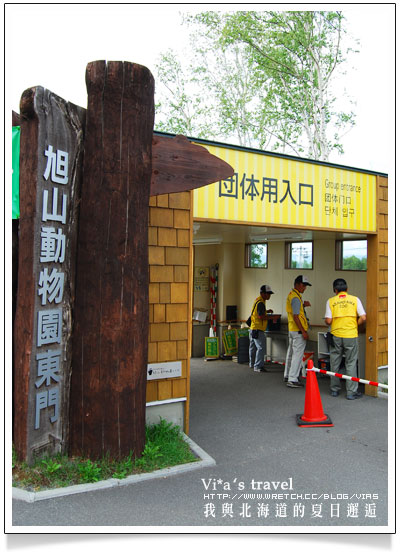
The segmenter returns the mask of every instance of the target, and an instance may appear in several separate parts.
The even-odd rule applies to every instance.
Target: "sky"
[[[37,85],[41,85],[67,100],[84,107],[87,103],[85,80],[85,70],[88,62],[101,59],[130,61],[147,66],[156,78],[155,64],[160,53],[170,48],[182,54],[187,46],[188,29],[182,25],[180,12],[191,11],[232,9],[232,5],[225,4],[33,4],[7,4],[5,12],[5,79],[6,107],[18,112],[20,96],[25,89]],[[394,4],[299,4],[246,4],[241,8],[258,10],[267,9],[341,9],[348,20],[347,28],[360,42],[360,53],[350,58],[346,76],[337,84],[337,97],[341,98],[345,90],[356,102],[356,126],[343,138],[345,155],[331,155],[330,162],[364,169],[390,173],[394,163]],[[233,4],[233,9],[241,9],[240,4]]]

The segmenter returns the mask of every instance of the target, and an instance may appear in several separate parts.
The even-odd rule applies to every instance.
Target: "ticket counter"
[[[295,276],[303,272],[309,277],[313,286],[308,288],[302,299],[312,302],[308,312],[312,327],[307,348],[318,358],[318,334],[327,330],[324,321],[326,299],[333,295],[332,284],[335,278],[343,275],[349,286],[349,291],[361,299],[368,315],[366,333],[360,334],[360,376],[376,381],[379,366],[387,365],[387,176],[380,173],[237,147],[201,142],[215,155],[227,161],[236,170],[233,178],[193,191],[193,219],[194,267],[219,265],[217,315],[223,317],[226,306],[237,305],[238,321],[245,321],[262,283],[271,285],[275,293],[268,302],[272,311],[283,314],[281,330],[268,333],[267,351],[272,359],[283,361],[287,345],[286,297],[292,287]],[[367,247],[367,270],[341,269],[338,265],[338,244],[351,240],[364,242]],[[288,244],[312,242],[313,256],[310,266],[290,268],[287,257]],[[246,245],[265,242],[268,250],[268,261],[265,268],[249,268],[246,264]],[[193,301],[194,306],[208,307],[209,292],[195,293]],[[376,394],[373,388],[366,388],[367,394]],[[374,280],[379,286],[373,290]]]
[[[220,339],[227,307],[236,307],[238,324],[247,320],[261,284],[270,284],[274,292],[267,306],[282,317],[280,330],[270,334],[269,349],[274,360],[285,356],[287,336],[286,298],[297,275],[303,272],[309,277],[312,287],[308,287],[302,299],[312,302],[307,312],[312,327],[307,348],[318,356],[318,333],[326,331],[324,316],[326,300],[332,295],[332,281],[339,276],[345,277],[351,293],[360,297],[367,312],[367,326],[361,345],[365,378],[376,382],[379,368],[388,367],[388,177],[377,172],[362,170],[210,142],[195,140],[213,154],[229,163],[235,170],[234,176],[228,180],[200,188],[182,198],[174,195],[153,197],[150,209],[149,243],[151,247],[150,272],[151,334],[149,348],[149,363],[182,360],[182,374],[180,378],[156,380],[148,382],[147,403],[179,400],[184,409],[185,431],[189,428],[190,382],[190,357],[204,357],[204,336],[208,334],[211,323],[211,278],[205,274],[218,264],[218,280],[216,302],[216,320]],[[338,270],[337,265],[337,244],[349,240],[361,240],[367,243],[367,270]],[[313,262],[306,270],[288,267],[287,246],[297,242],[312,242]],[[246,245],[263,242],[267,244],[268,260],[266,268],[250,268],[246,262]],[[204,321],[193,320],[195,311],[206,314]],[[366,386],[366,394],[377,396],[377,388]],[[188,247],[184,261],[181,254],[182,247]]]

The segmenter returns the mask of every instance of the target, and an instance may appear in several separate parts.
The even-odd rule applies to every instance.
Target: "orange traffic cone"
[[[333,424],[328,415],[324,414],[319,391],[318,383],[313,369],[314,365],[312,360],[309,360],[307,364],[307,376],[306,383],[305,402],[304,415],[300,414],[296,415],[297,424],[301,427],[333,427]]]

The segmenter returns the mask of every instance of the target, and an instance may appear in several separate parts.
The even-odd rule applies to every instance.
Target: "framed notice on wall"
[[[194,292],[205,292],[209,291],[209,267],[204,267],[196,266],[194,270]]]

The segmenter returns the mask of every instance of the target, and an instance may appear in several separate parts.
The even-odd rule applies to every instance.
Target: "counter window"
[[[268,260],[267,255],[268,252],[267,247],[267,243],[255,243],[251,244],[246,244],[245,255],[245,268],[267,268],[268,264]]]
[[[291,269],[313,269],[313,242],[286,242],[286,268]]]
[[[367,271],[367,240],[338,240],[336,243],[336,270],[354,270]]]

